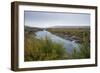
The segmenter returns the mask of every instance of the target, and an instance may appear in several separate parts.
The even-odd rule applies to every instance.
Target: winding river
[[[79,50],[80,48],[79,49],[80,44],[75,42],[74,40],[72,41],[68,40],[53,34],[51,32],[44,30],[43,31],[39,31],[34,34],[36,34],[36,38],[39,39],[43,38],[44,40],[46,36],[50,38],[53,42],[60,43],[64,46],[65,49],[66,47],[66,51],[69,53],[70,53],[74,50],[72,49],[76,49]]]

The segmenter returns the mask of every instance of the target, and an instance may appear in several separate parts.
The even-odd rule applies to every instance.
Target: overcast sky
[[[80,13],[82,14],[78,13],[61,13],[47,12],[43,12],[29,11],[25,11],[24,13],[25,17],[24,15],[25,21],[25,25],[28,26],[34,27],[38,27],[45,28],[43,27],[47,28],[45,27],[58,26],[89,26],[90,24],[90,14],[84,14]]]

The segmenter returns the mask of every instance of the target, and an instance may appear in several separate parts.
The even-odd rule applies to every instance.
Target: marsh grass
[[[71,55],[73,59],[83,59],[90,58],[90,46],[88,42],[83,42],[80,47],[80,51],[79,51],[75,49],[73,51]]]
[[[67,35],[70,37],[73,36],[77,37],[78,41],[79,39],[81,43],[88,41],[86,42],[90,43],[90,28],[76,28],[78,29],[74,28],[67,29],[65,28],[49,28],[48,31],[59,36],[63,38],[66,34]]]
[[[53,42],[47,35],[44,40],[42,37],[41,39],[35,38],[35,34],[32,33],[34,32],[30,33],[28,32],[30,31],[26,32],[25,31],[24,48],[25,46],[24,50],[25,48],[24,53],[25,53],[24,56],[24,61],[39,61],[52,60],[56,60],[71,59],[81,59],[90,58],[90,34],[89,29],[72,29],[74,30],[70,29],[66,30],[67,29],[48,29],[48,31],[54,34],[61,35],[63,36],[67,34],[67,35],[74,36],[78,37],[81,42],[80,51],[79,51],[75,49],[74,48],[71,54],[70,54],[67,52],[65,48],[64,48],[62,43],[59,43]]]
[[[76,48],[74,49],[73,49],[72,53],[69,58],[70,59],[81,59],[90,58],[90,28],[86,28],[78,29],[74,28],[70,29],[62,28],[64,29],[60,28],[61,29],[56,28],[52,28],[47,30],[53,33],[53,34],[57,34],[57,35],[62,37],[62,39],[65,35],[69,35],[69,37],[74,36],[75,36],[79,39],[77,40],[80,40],[80,45],[81,43],[80,47],[80,51],[79,52]]]
[[[67,55],[67,53],[65,49],[62,45],[63,44],[59,44],[52,41],[47,37],[44,39],[40,38],[42,39],[36,39],[35,36],[31,35],[30,35],[26,37],[25,38],[25,46],[24,44],[25,48],[25,61],[38,61],[43,60],[41,61],[46,60],[60,60],[68,58]]]

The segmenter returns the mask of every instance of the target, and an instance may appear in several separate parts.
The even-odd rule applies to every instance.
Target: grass
[[[27,35],[29,36],[25,37],[25,46],[24,44],[25,48],[25,61],[38,61],[43,60],[41,61],[46,60],[60,60],[68,58],[67,57],[67,51],[66,53],[64,46],[63,48],[62,44],[55,43],[51,41],[47,36],[46,39],[37,39],[32,35]]]
[[[50,28],[52,29],[48,29],[48,31],[52,32],[52,33],[62,37],[62,38],[66,35],[70,36],[68,37],[76,36],[79,41],[80,39],[80,45],[81,43],[80,50],[81,51],[79,51],[75,49],[73,49],[72,54],[70,56],[71,59],[79,59],[90,58],[90,29],[88,28],[84,28],[78,29],[74,28],[70,29],[62,28],[64,29],[60,28],[61,29],[55,28]]]
[[[74,49],[71,55],[72,59],[79,59],[90,58],[90,48],[88,43],[83,43],[82,45],[81,43],[80,50],[81,51],[76,51],[78,50]]]
[[[33,33],[25,32],[25,37],[24,42],[25,42],[24,46],[25,48],[24,53],[25,51],[24,57],[25,55],[24,60],[27,61],[37,61],[52,60],[56,60],[71,59],[81,59],[90,58],[90,44],[89,46],[90,42],[90,34],[89,29],[66,29],[68,30],[64,29],[58,29],[54,28],[56,29],[48,29],[48,31],[54,34],[62,37],[66,35],[69,35],[69,37],[74,36],[76,36],[81,42],[80,51],[79,51],[75,49],[74,48],[71,54],[68,54],[66,50],[63,46],[63,44],[59,44],[52,41],[51,41],[49,37],[47,37],[44,39],[40,38],[42,39],[39,39],[35,38],[35,35]]]
[[[90,41],[90,29],[88,28],[76,28],[78,29],[74,28],[67,29],[65,28],[51,28],[47,30],[50,31],[50,32],[63,38],[66,38],[63,36],[68,35],[69,37],[73,36],[77,37],[78,41],[79,39],[81,44],[82,43],[87,40],[88,44]]]

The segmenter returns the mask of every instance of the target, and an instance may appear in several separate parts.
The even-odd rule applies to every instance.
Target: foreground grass
[[[46,39],[37,39],[32,35],[27,35],[29,36],[25,37],[25,61],[36,61],[43,60],[41,61],[46,60],[59,60],[60,58],[60,60],[68,58],[67,56],[67,52],[66,52],[64,47],[60,44],[52,42],[49,38],[46,37]]]
[[[80,51],[76,51],[78,50],[74,49],[71,55],[71,58],[74,59],[83,59],[90,58],[90,48],[89,44],[85,42],[86,43],[82,43],[80,47]]]

